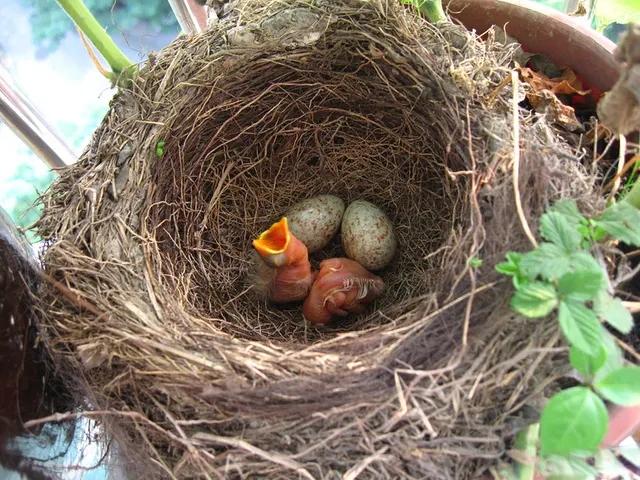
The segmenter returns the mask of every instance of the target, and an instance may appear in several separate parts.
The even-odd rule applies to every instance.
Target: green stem
[[[82,0],[58,0],[59,4],[71,18],[79,29],[83,32],[108,63],[114,75],[118,77],[124,73],[129,73],[133,67],[133,64],[119,48],[85,5]]]
[[[416,2],[418,10],[431,22],[434,23],[445,22],[449,21],[447,16],[443,8],[442,4],[442,0],[419,0]]]
[[[640,209],[640,177],[635,182],[631,189],[628,193],[623,199],[638,209]]]
[[[535,473],[535,462],[537,447],[536,447],[539,435],[539,424],[537,423],[529,426],[518,433],[515,440],[515,448],[524,454],[533,463],[529,464],[517,463],[517,480],[533,480]]]

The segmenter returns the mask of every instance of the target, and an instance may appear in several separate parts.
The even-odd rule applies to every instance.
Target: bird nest
[[[148,61],[129,87],[121,89],[81,160],[64,171],[44,197],[39,230],[47,244],[42,259],[48,281],[41,286],[41,331],[60,372],[133,460],[132,465],[169,477],[268,478],[474,478],[505,454],[510,436],[527,421],[525,406],[536,406],[555,386],[558,332],[552,320],[528,321],[508,313],[509,284],[498,279],[492,268],[509,251],[528,247],[522,224],[535,222],[551,200],[568,195],[586,205],[594,203],[593,183],[575,154],[544,121],[523,111],[514,119],[510,101],[521,96],[508,81],[514,48],[472,34],[453,24],[431,25],[394,0],[246,1],[202,35],[180,38]],[[300,305],[274,306],[259,295],[252,283],[251,240],[299,200],[326,192],[348,200],[367,199],[383,209],[394,223],[400,247],[395,261],[381,274],[387,286],[384,296],[365,313],[321,329],[304,323]],[[513,194],[514,134],[520,130],[519,193]],[[341,254],[338,239],[311,261]]]

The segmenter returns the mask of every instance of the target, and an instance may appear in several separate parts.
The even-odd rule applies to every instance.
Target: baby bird
[[[275,303],[288,303],[302,300],[307,296],[314,277],[308,257],[307,247],[290,232],[287,218],[283,217],[280,221],[274,224],[253,241],[253,246],[263,262],[262,267],[258,271],[258,281],[264,288],[269,299]]]
[[[320,262],[320,269],[311,288],[310,292],[303,305],[303,315],[310,322],[317,325],[324,325],[332,319],[334,315],[345,316],[351,313],[362,313],[368,304],[381,295],[384,289],[384,283],[381,278],[371,273],[355,261],[345,258],[334,258]]]

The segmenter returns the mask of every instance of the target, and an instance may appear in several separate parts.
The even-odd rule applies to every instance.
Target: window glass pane
[[[9,72],[15,82],[47,121],[76,153],[80,153],[108,108],[108,103],[114,92],[109,83],[91,62],[74,26],[55,0],[0,0],[0,62]],[[161,49],[179,33],[179,26],[166,0],[131,1],[127,0],[83,0],[129,58],[136,62],[143,61],[149,51]],[[28,211],[37,196],[36,191],[44,189],[54,177],[9,129],[0,122],[0,145],[2,149],[2,168],[0,172],[0,204],[20,226],[27,227],[37,216],[37,212]]]
[[[28,149],[5,125],[0,128],[0,144],[3,150],[6,166],[0,169],[0,205],[10,216],[17,225],[24,228],[28,228],[37,220],[39,213],[34,206],[38,193],[44,191],[55,177],[45,164]],[[32,243],[36,240],[33,234],[29,231],[26,236]]]

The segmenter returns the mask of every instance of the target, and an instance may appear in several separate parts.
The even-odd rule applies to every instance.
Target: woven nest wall
[[[131,86],[121,90],[81,161],[66,170],[43,198],[44,213],[38,228],[48,243],[42,258],[49,281],[41,287],[41,331],[61,374],[119,442],[122,449],[147,476],[235,478],[475,478],[504,455],[511,435],[527,421],[525,407],[536,406],[554,387],[560,372],[554,362],[559,337],[553,320],[528,321],[509,314],[510,287],[492,272],[506,251],[528,247],[514,203],[512,88],[506,84],[513,50],[489,39],[483,42],[456,25],[432,26],[394,1],[244,1],[205,34],[179,39],[149,60]],[[387,292],[368,312],[323,329],[305,325],[299,306],[271,306],[253,289],[251,240],[297,202],[317,193],[335,193],[346,200],[367,199],[386,210],[400,239],[398,257],[382,274]],[[545,122],[522,111],[516,123],[521,135],[520,194],[525,216],[534,230],[539,213],[555,198],[571,195],[584,205],[595,205],[592,182],[577,157]],[[340,254],[339,239],[311,261]],[[469,268],[468,258],[482,258],[482,268]]]

